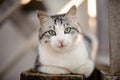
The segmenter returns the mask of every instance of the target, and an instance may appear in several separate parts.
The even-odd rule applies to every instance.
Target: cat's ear
[[[45,13],[41,11],[37,11],[37,15],[41,25],[45,25],[43,24],[51,20],[51,18]]]
[[[73,20],[76,20],[77,18],[77,8],[74,6],[72,6],[66,14],[67,17]]]

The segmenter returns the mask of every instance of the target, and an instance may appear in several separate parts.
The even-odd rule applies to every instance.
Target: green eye
[[[67,27],[64,32],[64,33],[68,34],[66,33],[70,33],[71,29],[70,27]]]
[[[54,30],[50,30],[48,31],[50,35],[55,36],[56,34],[56,32]]]

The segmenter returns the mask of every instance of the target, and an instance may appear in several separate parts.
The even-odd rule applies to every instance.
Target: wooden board
[[[104,74],[104,79],[107,80],[120,80],[120,74],[114,74],[116,73],[112,74],[113,73],[109,74]]]
[[[73,75],[57,75],[45,74],[33,71],[34,70],[27,70],[29,71],[22,72],[20,78],[20,80],[84,80],[83,75],[71,74]]]

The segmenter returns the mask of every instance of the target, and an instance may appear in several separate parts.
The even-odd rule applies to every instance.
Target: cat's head
[[[77,17],[77,11],[75,6],[74,6],[65,14],[56,15],[52,16],[49,16],[45,13],[40,11],[39,13],[38,11],[38,17],[40,22],[39,37],[40,44],[45,45],[45,46],[57,51],[65,50],[69,50],[73,46],[75,45],[78,39],[78,36],[82,34],[80,34],[81,32],[79,24],[78,26]]]

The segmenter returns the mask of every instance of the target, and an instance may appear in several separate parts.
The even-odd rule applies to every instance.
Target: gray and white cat
[[[38,13],[38,17],[40,22],[39,39],[39,52],[36,64],[36,67],[37,71],[50,74],[69,74],[71,73],[84,74],[85,77],[89,77],[92,72],[94,69],[94,61],[91,59],[88,48],[86,47],[85,40],[83,33],[81,31],[79,23],[78,25],[77,16],[77,11],[75,6],[74,6],[65,14],[56,15],[52,16],[48,16],[46,13],[39,11]]]

